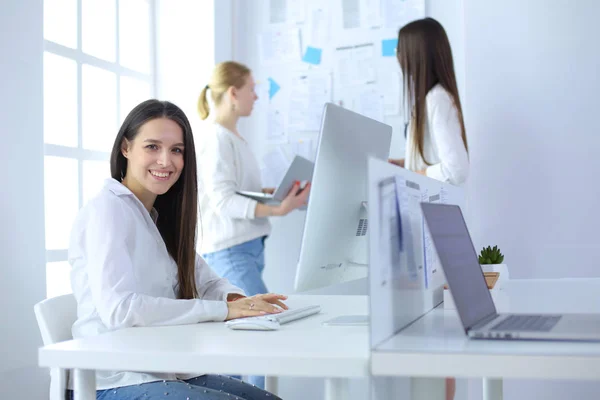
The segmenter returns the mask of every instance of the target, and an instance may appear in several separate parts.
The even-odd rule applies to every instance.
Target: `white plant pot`
[[[481,267],[483,272],[498,272],[499,274],[499,278],[497,284],[502,283],[510,279],[509,272],[506,264],[482,264]]]

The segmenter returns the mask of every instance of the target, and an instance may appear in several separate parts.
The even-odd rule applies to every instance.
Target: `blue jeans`
[[[269,293],[262,278],[262,274],[265,265],[264,256],[264,244],[266,236],[237,245],[216,252],[203,254],[203,257],[209,266],[220,276],[228,279],[230,283],[242,289],[249,296],[260,294]],[[264,389],[265,385],[265,380],[263,376],[249,376],[249,382],[258,387]]]
[[[267,237],[261,237],[216,252],[203,254],[203,258],[214,271],[221,276],[228,279],[232,284],[243,289],[248,296],[259,294],[269,293],[262,278],[262,274],[265,265],[264,256],[264,242]]]
[[[159,399],[190,400],[230,400],[234,399],[245,400],[254,400],[263,399],[282,400],[274,395],[235,378],[219,375],[205,375],[183,381],[160,381],[97,391],[96,400],[155,400]],[[73,400],[73,392],[69,391],[69,398]]]

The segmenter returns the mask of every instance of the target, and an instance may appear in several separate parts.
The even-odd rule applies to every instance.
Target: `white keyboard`
[[[227,326],[232,329],[251,330],[274,330],[279,329],[280,325],[313,315],[321,311],[321,307],[318,305],[312,305],[284,311],[277,314],[270,314],[262,316],[239,318],[225,322]]]

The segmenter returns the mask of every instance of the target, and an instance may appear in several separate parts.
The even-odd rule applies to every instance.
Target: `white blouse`
[[[198,254],[195,263],[196,284],[199,298],[187,300],[177,299],[178,285],[177,265],[170,255],[155,223],[157,216],[156,209],[151,215],[136,196],[126,187],[114,179],[108,179],[99,194],[81,209],[73,226],[68,255],[71,266],[71,285],[77,301],[77,319],[72,328],[73,338],[88,337],[120,329],[132,327],[191,324],[206,321],[224,321],[228,312],[226,301],[228,293],[244,294],[242,290],[219,277]],[[166,379],[175,379],[180,376],[169,374],[99,371],[96,378],[98,390]]]
[[[407,137],[405,159],[405,168],[414,171],[426,169],[426,175],[432,178],[458,186],[466,181],[469,171],[469,158],[462,137],[461,128],[457,109],[451,96],[439,83],[429,91],[426,97],[426,118],[424,126],[423,152],[426,159],[432,165],[428,166],[414,146],[414,134],[412,128],[412,120],[407,129]]]

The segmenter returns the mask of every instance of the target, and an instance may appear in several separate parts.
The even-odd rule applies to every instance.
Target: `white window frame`
[[[97,161],[107,161],[111,158],[109,152],[91,150],[83,148],[82,115],[82,68],[83,64],[101,68],[116,74],[116,105],[118,121],[122,121],[124,117],[121,113],[120,100],[120,76],[126,76],[136,78],[149,84],[152,96],[156,96],[156,0],[147,0],[150,10],[150,55],[151,61],[149,74],[139,72],[120,65],[119,42],[120,38],[119,25],[119,2],[124,0],[104,0],[108,1],[114,1],[116,13],[116,33],[115,37],[116,43],[116,58],[114,62],[103,60],[82,52],[82,0],[77,0],[77,48],[75,49],[44,39],[44,53],[50,53],[70,59],[77,63],[77,105],[78,121],[77,132],[78,142],[76,147],[44,143],[44,157],[53,156],[78,160],[78,208],[83,207],[83,162],[88,160]],[[68,249],[46,250],[46,263],[68,261]]]

